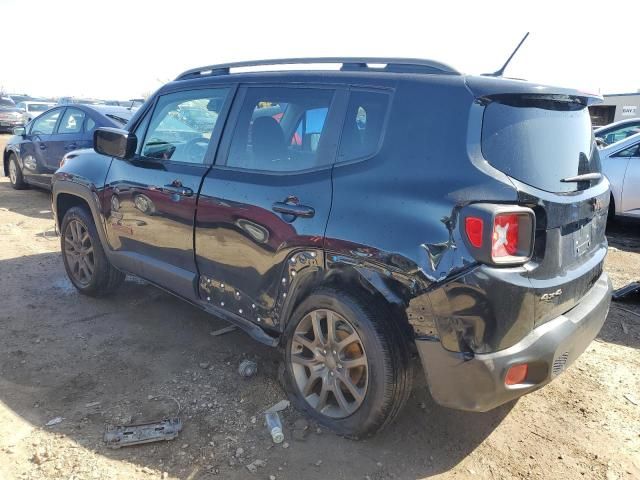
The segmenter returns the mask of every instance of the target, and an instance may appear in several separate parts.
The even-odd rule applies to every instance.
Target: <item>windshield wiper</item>
[[[559,181],[566,183],[578,182],[589,181],[599,180],[603,177],[601,173],[587,173],[562,179]]]

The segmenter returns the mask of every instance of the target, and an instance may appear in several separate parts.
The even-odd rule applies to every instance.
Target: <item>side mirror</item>
[[[135,134],[120,129],[107,127],[101,127],[94,130],[94,150],[98,153],[122,159],[129,159],[134,156],[137,146],[137,139]]]
[[[26,133],[26,129],[23,127],[15,127],[13,130],[13,134],[16,135],[24,136]]]

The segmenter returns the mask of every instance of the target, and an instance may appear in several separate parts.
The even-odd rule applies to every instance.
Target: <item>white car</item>
[[[602,167],[602,171],[608,178],[611,185],[611,193],[610,216],[620,216],[640,218],[640,132],[625,139],[603,148],[599,151]]]
[[[22,101],[15,106],[23,111],[22,115],[22,119],[25,124],[38,116],[42,113],[56,105],[54,103],[37,101]]]

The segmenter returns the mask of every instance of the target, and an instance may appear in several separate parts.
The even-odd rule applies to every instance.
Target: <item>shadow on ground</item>
[[[53,227],[53,218],[50,205],[50,199],[51,195],[49,191],[35,187],[30,187],[23,190],[16,190],[12,188],[9,182],[0,182],[0,204],[2,209],[20,214],[28,217],[40,219],[50,219]]]
[[[249,475],[241,461],[235,466],[233,454],[240,445],[255,458],[263,459],[278,478],[405,478],[421,478],[448,471],[475,449],[499,424],[514,405],[510,404],[483,415],[447,410],[434,404],[428,393],[421,370],[416,373],[416,386],[407,406],[394,424],[371,440],[349,441],[311,425],[306,436],[294,437],[290,426],[302,416],[291,408],[284,413],[285,432],[291,448],[274,448],[263,425],[261,411],[285,396],[276,380],[279,360],[278,352],[255,342],[239,330],[216,338],[208,333],[227,324],[141,281],[127,281],[115,296],[96,300],[79,295],[66,279],[58,253],[21,257],[0,262],[1,311],[6,313],[0,325],[0,401],[32,425],[65,435],[85,448],[111,458],[166,471],[180,478],[209,478],[216,469],[223,478],[245,478]],[[112,450],[102,444],[102,434],[107,423],[148,421],[175,413],[177,399],[185,425],[178,441]],[[250,379],[239,378],[236,367],[243,358],[257,360],[260,374]],[[58,426],[44,427],[46,421],[58,416],[66,418]],[[162,395],[160,402],[149,397]]]

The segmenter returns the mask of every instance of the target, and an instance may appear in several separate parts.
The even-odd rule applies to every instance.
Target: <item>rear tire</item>
[[[112,293],[125,280],[125,274],[114,268],[106,257],[94,222],[90,213],[84,207],[72,207],[66,213],[63,219],[61,229],[61,249],[66,272],[70,280],[80,293],[91,296],[102,296]]]
[[[9,157],[8,168],[8,172],[11,185],[14,189],[18,190],[25,189],[27,186],[23,176],[22,171],[17,160],[17,157],[12,153]]]
[[[360,438],[370,436],[388,425],[402,409],[411,391],[413,375],[409,349],[399,327],[384,306],[375,305],[368,299],[331,288],[322,288],[309,296],[297,307],[286,328],[285,339],[284,383],[292,403],[319,423],[341,435],[352,438]]]

